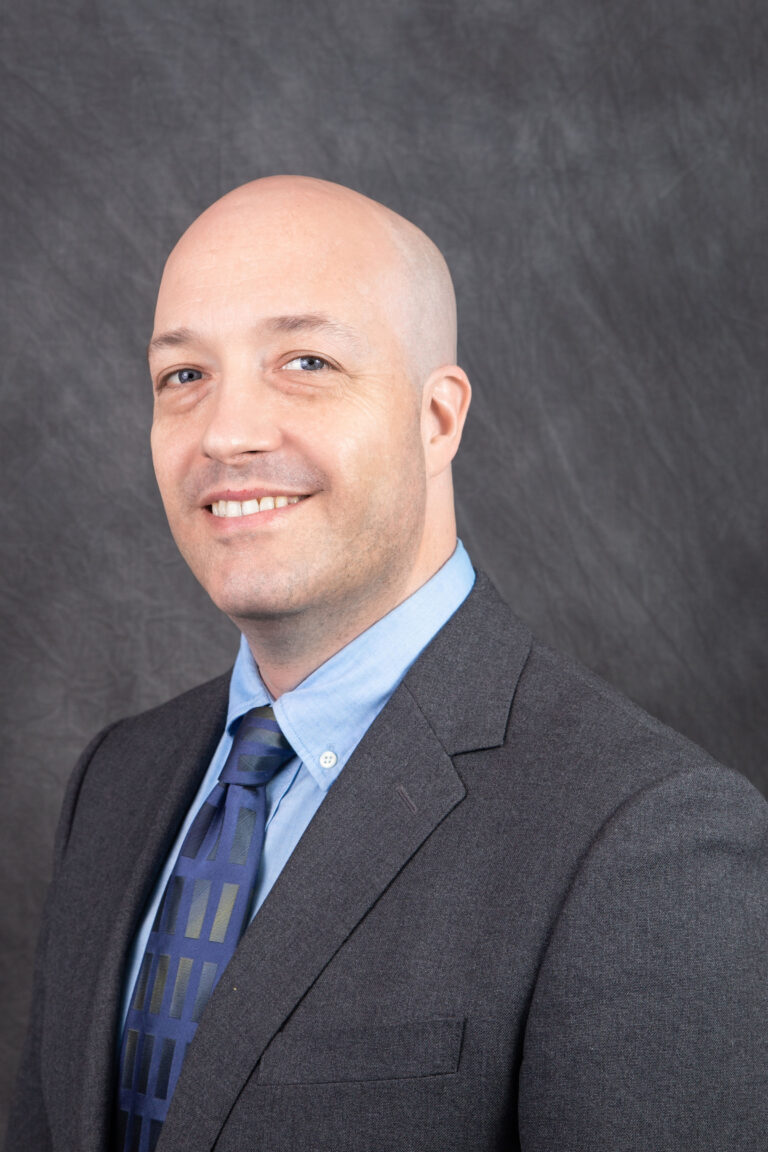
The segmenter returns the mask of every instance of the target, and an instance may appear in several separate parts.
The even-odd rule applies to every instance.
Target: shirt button
[[[321,755],[319,760],[320,766],[324,769],[331,769],[336,765],[338,757],[332,750],[326,750]]]

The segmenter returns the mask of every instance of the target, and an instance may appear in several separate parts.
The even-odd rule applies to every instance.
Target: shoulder
[[[158,734],[173,735],[197,729],[201,724],[208,726],[226,713],[229,684],[231,672],[227,672],[152,708],[123,718],[111,725],[101,735],[109,734],[110,739],[138,741],[156,738]]]
[[[574,659],[534,640],[510,710],[509,737],[528,746],[537,743],[546,762],[576,781],[594,780],[609,789],[613,786],[634,791],[664,782],[675,776],[698,775],[748,785],[744,777],[721,764],[697,744],[660,721]]]
[[[71,774],[65,793],[59,821],[55,857],[60,857],[66,845],[74,815],[85,791],[94,791],[107,801],[121,791],[138,793],[147,774],[147,765],[166,762],[178,747],[188,747],[193,755],[211,756],[225,721],[230,673],[226,673],[146,711],[114,721],[97,733],[80,756]]]
[[[764,821],[768,805],[743,776],[721,765],[690,740],[660,722],[577,661],[539,642],[504,603],[487,578],[479,574],[474,591],[446,628],[439,653],[441,707],[454,718],[461,717],[462,733],[450,732],[457,768],[470,782],[492,787],[539,827],[542,836],[585,846],[623,807],[644,798],[637,812],[663,811],[672,794],[690,798],[693,809],[704,794],[725,814],[729,805],[743,806]],[[464,731],[475,729],[472,741],[462,736]],[[419,677],[418,689],[428,680]],[[430,684],[438,679],[433,669]]]
[[[139,756],[144,750],[194,739],[214,728],[219,733],[226,717],[230,673],[228,672],[183,693],[150,709],[118,719],[104,727],[88,744],[77,763],[70,786],[83,774],[93,760],[113,754],[124,754],[129,749]]]
[[[510,731],[533,736],[544,742],[552,760],[567,754],[575,771],[583,771],[599,763],[609,766],[631,761],[640,775],[647,779],[664,777],[668,773],[716,763],[705,751],[681,734],[656,719],[612,686],[574,659],[534,640],[512,703]]]

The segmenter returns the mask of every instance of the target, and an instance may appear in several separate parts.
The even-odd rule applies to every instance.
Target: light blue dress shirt
[[[226,728],[159,877],[132,949],[124,988],[123,1021],[159,903],[190,825],[218,779],[229,753],[238,719],[254,707],[272,704],[278,724],[297,755],[268,783],[266,830],[252,913],[256,914],[325,796],[372,722],[383,708],[417,657],[470,593],[476,575],[460,540],[453,554],[438,572],[411,596],[334,655],[297,686],[274,701],[262,681],[244,635],[231,676]]]

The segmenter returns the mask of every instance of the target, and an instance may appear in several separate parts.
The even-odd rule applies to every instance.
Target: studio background
[[[79,750],[104,723],[155,704],[229,667],[236,649],[236,631],[211,605],[175,552],[155,489],[148,448],[151,396],[144,358],[162,260],[184,227],[211,201],[239,182],[275,172],[299,172],[347,183],[410,217],[434,238],[451,264],[460,298],[461,356],[476,391],[456,478],[460,532],[473,557],[540,637],[568,651],[768,791],[766,494],[768,490],[768,234],[764,196],[768,171],[768,18],[762,0],[403,0],[342,2],[151,0],[6,0],[2,21],[0,103],[2,134],[2,535],[0,543],[3,931],[1,951],[0,1133],[27,1009],[32,957],[62,789]]]

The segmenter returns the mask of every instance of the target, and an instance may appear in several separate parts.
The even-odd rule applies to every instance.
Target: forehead
[[[168,259],[158,295],[155,330],[205,324],[232,326],[247,322],[251,328],[267,318],[320,314],[335,322],[366,331],[373,325],[397,326],[398,301],[405,295],[404,271],[396,249],[381,223],[363,213],[330,206],[268,205],[262,209],[237,204],[205,214],[186,233]]]

